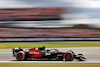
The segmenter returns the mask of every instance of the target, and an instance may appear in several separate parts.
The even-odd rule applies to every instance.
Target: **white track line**
[[[0,63],[100,63],[100,61],[0,61]]]

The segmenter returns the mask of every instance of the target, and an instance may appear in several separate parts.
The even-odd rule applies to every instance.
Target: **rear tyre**
[[[18,61],[25,60],[25,53],[23,51],[19,51],[21,52],[16,53],[16,60]]]
[[[65,61],[73,61],[74,58],[72,53],[66,53],[64,56]]]

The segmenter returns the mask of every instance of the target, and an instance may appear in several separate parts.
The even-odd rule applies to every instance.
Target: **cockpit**
[[[41,47],[37,47],[41,50],[45,50],[45,46]]]

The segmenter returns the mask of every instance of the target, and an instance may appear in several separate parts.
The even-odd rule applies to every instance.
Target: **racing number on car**
[[[67,53],[65,56],[66,59],[71,59],[71,57],[72,57],[70,53]]]

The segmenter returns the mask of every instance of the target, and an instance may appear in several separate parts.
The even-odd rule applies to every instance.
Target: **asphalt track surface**
[[[60,51],[67,52],[68,50],[72,50],[76,53],[82,53],[86,58],[87,56],[87,60],[85,61],[81,61],[81,62],[76,60],[72,61],[64,61],[66,62],[62,61],[16,61],[16,60],[12,55],[12,49],[0,49],[0,60],[1,64],[3,62],[11,62],[12,63],[13,62],[18,63],[22,62],[22,63],[26,62],[25,63],[27,62],[32,63],[53,63],[51,62],[56,63],[100,63],[100,47],[66,47],[64,48],[55,48],[58,49]],[[25,48],[24,50],[28,49],[29,48]],[[52,49],[50,48],[45,48],[48,49]]]

